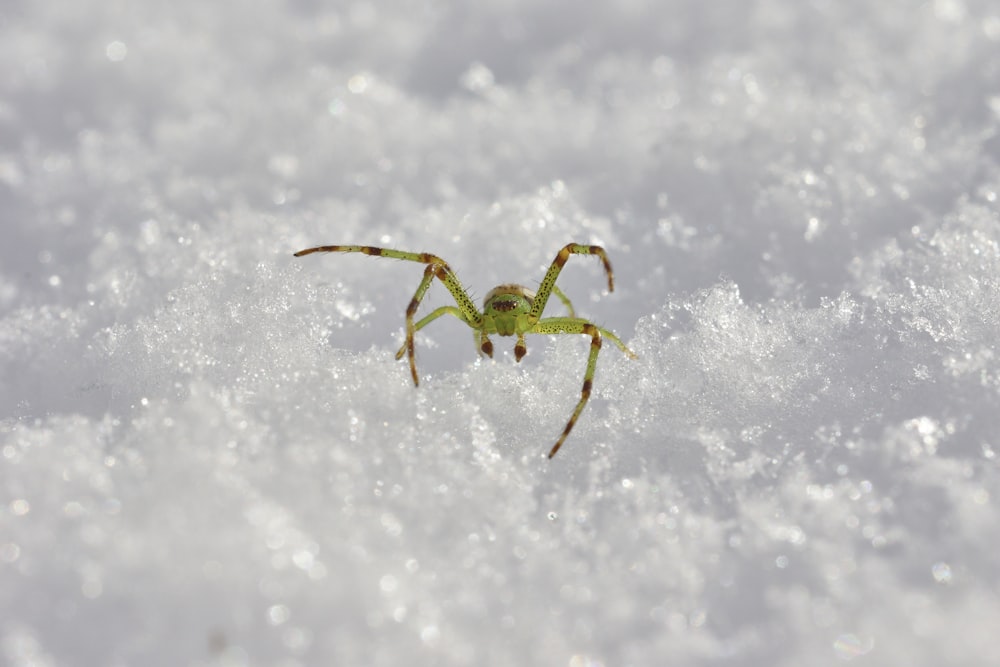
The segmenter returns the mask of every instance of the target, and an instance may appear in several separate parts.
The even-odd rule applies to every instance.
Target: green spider
[[[492,358],[494,349],[488,335],[518,336],[514,347],[515,359],[519,362],[527,352],[525,334],[583,334],[591,337],[591,346],[583,382],[582,395],[562,433],[548,455],[551,459],[560,448],[572,429],[589,398],[603,336],[609,338],[631,359],[638,358],[614,333],[591,322],[577,317],[570,301],[555,283],[570,255],[597,255],[601,260],[607,275],[609,292],[614,290],[612,269],[604,249],[598,246],[571,243],[561,249],[547,271],[536,293],[520,284],[503,284],[490,291],[484,299],[483,310],[479,311],[451,268],[444,260],[432,254],[356,245],[327,245],[304,249],[293,254],[298,257],[320,252],[362,253],[367,255],[392,258],[425,264],[424,276],[406,310],[406,340],[396,354],[397,360],[407,353],[414,385],[419,385],[415,361],[414,334],[444,314],[452,314],[473,329],[479,352]],[[451,293],[457,305],[439,307],[415,323],[414,319],[421,301],[435,278],[439,279]],[[541,317],[548,300],[553,292],[569,310],[569,317]]]

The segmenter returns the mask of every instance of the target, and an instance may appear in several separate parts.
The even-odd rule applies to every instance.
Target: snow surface
[[[712,0],[410,2],[6,0],[0,10],[0,657],[2,665],[705,665],[995,665],[1000,611],[1000,444],[1000,10],[994,0]],[[618,332],[640,359],[603,347],[591,402],[558,457],[544,459],[578,398],[588,345],[582,336],[530,337],[526,361],[514,364],[510,339],[495,338],[496,361],[478,360],[468,328],[446,317],[418,336],[419,390],[393,356],[422,266],[356,255],[290,256],[318,243],[364,243],[440,254],[479,298],[502,281],[534,285],[565,242],[604,244],[616,269],[617,290],[609,295],[595,258],[572,257],[559,281],[581,313]],[[435,284],[425,309],[449,303],[446,290]]]

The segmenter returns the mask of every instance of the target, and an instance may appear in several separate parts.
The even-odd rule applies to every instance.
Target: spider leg
[[[451,314],[466,323],[466,321],[460,309],[454,306],[443,306],[436,309],[416,323],[414,327],[414,332],[419,331],[431,322],[446,314]],[[408,346],[405,341],[395,355],[395,357],[398,361],[406,353]]]
[[[604,249],[599,246],[569,243],[559,251],[543,278],[535,296],[533,305],[528,317],[533,321],[539,320],[549,298],[556,289],[556,281],[563,267],[571,255],[577,254],[582,255],[597,255],[601,260],[607,275],[609,293],[614,290],[613,274],[611,266]],[[560,296],[564,303],[568,302],[564,295]],[[558,297],[562,292],[557,292]],[[572,306],[568,306],[572,310]]]
[[[420,386],[415,362],[415,332],[417,328],[413,320],[419,306],[420,302],[427,291],[435,275],[435,265],[429,263],[425,269],[423,277],[406,310],[406,336],[404,344],[407,354],[412,377],[415,386]]]
[[[598,326],[597,329],[603,336],[609,339],[619,347],[623,353],[633,360],[639,357],[623,343],[619,337],[612,332],[604,328]]]
[[[483,315],[477,308],[451,268],[442,258],[429,253],[417,253],[371,246],[351,245],[326,245],[304,249],[293,254],[297,258],[314,253],[325,252],[361,253],[372,256],[385,257],[421,263],[426,265],[423,277],[406,311],[406,324],[407,332],[404,347],[408,354],[412,377],[415,385],[420,385],[415,364],[414,335],[415,331],[446,312],[451,312],[474,329],[481,329],[483,325]],[[434,278],[440,279],[455,300],[457,307],[447,307],[453,310],[438,310],[422,320],[420,324],[415,325],[413,319],[421,301]]]
[[[602,345],[602,329],[587,320],[576,318],[560,318],[541,319],[528,333],[549,334],[582,334],[591,336],[591,345],[582,387],[581,396],[570,417],[562,433],[548,454],[548,458],[552,458],[562,446],[583,410],[590,396],[596,368],[597,358]]]
[[[552,293],[557,296],[568,310],[568,316],[572,318],[576,318],[575,310],[570,300],[562,291],[558,286],[553,284]]]
[[[514,349],[515,356],[515,360],[518,362],[524,357],[527,352],[526,345],[524,338],[525,333],[519,333],[517,336],[517,340]]]
[[[480,355],[484,355],[493,358],[493,345],[484,327],[477,332],[473,332],[478,341],[477,345]]]

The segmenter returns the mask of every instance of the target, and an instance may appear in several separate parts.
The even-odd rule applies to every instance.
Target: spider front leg
[[[417,253],[371,246],[351,245],[326,245],[304,249],[293,254],[296,258],[311,254],[333,252],[348,253],[361,253],[372,256],[385,257],[421,263],[426,265],[423,277],[406,311],[406,341],[396,358],[401,358],[404,348],[408,354],[411,373],[415,385],[420,385],[415,364],[414,335],[416,331],[443,314],[452,313],[471,327],[478,330],[482,328],[483,317],[454,273],[444,260],[430,253]],[[439,279],[450,292],[456,303],[456,307],[439,308],[416,324],[412,321],[422,299],[434,278]]]
[[[436,266],[429,263],[425,269],[423,277],[413,297],[407,307],[405,316],[406,324],[406,336],[404,346],[407,352],[412,377],[415,386],[420,386],[415,361],[415,338],[416,326],[414,322],[414,317],[419,307],[420,302],[428,289],[435,276]],[[397,353],[397,359],[401,356]],[[432,311],[431,315],[436,314]]]
[[[448,285],[447,279],[448,273],[442,278],[441,267],[430,263],[426,268],[423,277],[406,310],[406,338],[404,344],[396,354],[396,360],[400,359],[405,352],[408,356],[411,373],[415,386],[420,386],[415,363],[415,333],[431,322],[446,314],[451,314],[475,329],[475,323],[470,320],[470,315],[461,308],[456,306],[444,306],[436,309],[415,324],[413,320],[421,302],[434,278],[438,277]],[[481,350],[492,357],[492,343],[485,337],[485,332],[481,331],[482,339]],[[478,310],[473,310],[473,315],[480,317]],[[462,296],[467,295],[462,288]]]
[[[552,458],[562,446],[578,419],[590,397],[597,360],[602,344],[602,333],[608,336],[632,358],[636,357],[614,334],[586,320],[575,318],[547,318],[540,321],[526,333],[549,334],[582,334],[591,336],[591,345],[582,387],[581,396],[570,417],[562,433],[548,454],[548,458]]]
[[[607,275],[609,292],[614,292],[613,272],[605,251],[602,247],[594,245],[585,245],[570,243],[563,247],[557,254],[542,280],[537,291],[529,316],[534,321],[540,319],[550,296],[554,291],[572,312],[572,307],[568,300],[556,286],[556,282],[563,267],[571,255],[597,255],[601,260]]]
[[[446,314],[451,314],[464,322],[466,321],[460,309],[453,306],[443,306],[436,309],[416,323],[414,327],[414,332],[419,331],[431,322]],[[404,343],[396,353],[394,357],[398,360],[401,359],[406,352],[408,346],[404,340]]]

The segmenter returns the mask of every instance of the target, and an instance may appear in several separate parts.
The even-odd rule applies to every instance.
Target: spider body
[[[453,315],[473,329],[478,351],[492,358],[493,346],[490,335],[518,337],[513,350],[517,362],[527,353],[525,334],[580,334],[590,336],[591,344],[580,398],[562,433],[547,456],[553,457],[568,436],[589,398],[596,369],[596,362],[604,337],[608,338],[633,360],[636,356],[614,333],[576,315],[571,302],[555,284],[563,266],[571,255],[597,255],[602,262],[607,276],[609,292],[614,290],[613,273],[605,252],[602,247],[570,243],[561,249],[547,271],[536,292],[518,284],[503,284],[491,290],[484,299],[482,312],[477,308],[451,268],[443,259],[428,253],[417,253],[370,246],[348,245],[329,245],[310,248],[293,253],[297,257],[320,252],[362,253],[373,256],[387,257],[425,264],[424,275],[406,310],[406,340],[395,356],[398,360],[407,354],[414,385],[420,385],[415,362],[415,333],[444,314]],[[418,321],[413,322],[419,306],[434,279],[441,281],[454,298],[456,305],[439,307]],[[564,317],[541,317],[551,294],[557,295],[570,314]]]
[[[520,332],[525,332],[532,328],[528,317],[535,298],[535,293],[523,286],[512,284],[506,284],[495,288],[485,297],[483,305],[484,328],[488,334],[494,333],[501,336],[510,336]]]

